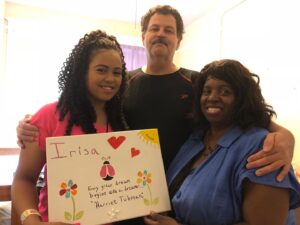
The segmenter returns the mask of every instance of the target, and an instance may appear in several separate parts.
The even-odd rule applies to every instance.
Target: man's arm
[[[256,171],[256,176],[261,176],[268,173],[273,171],[279,168],[282,168],[280,172],[277,177],[277,179],[279,182],[283,180],[286,175],[287,175],[290,168],[293,156],[295,141],[293,134],[290,131],[272,121],[269,128],[270,134],[266,138],[263,145],[263,149],[248,158],[248,162],[246,166],[249,169],[255,168],[262,167]]]
[[[31,115],[26,115],[24,119],[20,120],[16,129],[17,131],[17,136],[18,140],[17,142],[19,146],[23,149],[25,147],[24,142],[32,142],[36,139],[35,138],[39,133],[39,131],[37,127],[30,124],[29,123],[31,119]]]

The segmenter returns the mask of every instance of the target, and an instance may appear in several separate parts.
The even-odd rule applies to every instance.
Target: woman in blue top
[[[203,68],[195,85],[196,96],[194,114],[196,130],[185,143],[171,164],[167,172],[170,194],[172,201],[174,215],[170,217],[153,213],[144,219],[147,225],[176,225],[180,224],[197,225],[228,225],[237,224],[244,225],[248,224],[255,225],[281,225],[294,224],[292,210],[300,205],[300,186],[291,170],[286,178],[280,183],[276,181],[277,171],[258,178],[253,170],[249,170],[245,167],[247,157],[260,149],[265,138],[268,133],[267,128],[271,120],[272,116],[276,115],[271,106],[264,101],[259,85],[259,77],[251,72],[236,60],[221,60],[210,63]]]

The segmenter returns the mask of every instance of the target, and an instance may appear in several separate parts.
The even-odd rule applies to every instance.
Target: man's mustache
[[[166,43],[165,39],[162,38],[158,38],[154,40],[152,44],[159,44],[157,43],[167,45],[167,41]]]

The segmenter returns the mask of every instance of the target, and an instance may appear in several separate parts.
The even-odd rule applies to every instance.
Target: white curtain
[[[146,55],[144,47],[125,45],[121,45],[124,55],[126,64],[126,67],[128,71],[136,69],[146,64]]]

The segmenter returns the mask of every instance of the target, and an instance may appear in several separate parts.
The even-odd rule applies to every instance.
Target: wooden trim
[[[11,185],[0,185],[0,201],[11,201]],[[20,217],[16,211],[14,205],[12,201],[11,206],[11,224],[14,225],[21,225]]]
[[[20,153],[20,148],[0,148],[0,156],[3,155],[19,155]]]
[[[0,201],[11,201],[11,185],[0,185]]]

